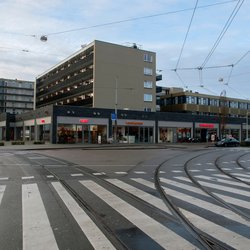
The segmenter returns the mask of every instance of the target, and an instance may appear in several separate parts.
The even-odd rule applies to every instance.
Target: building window
[[[193,96],[187,96],[186,99],[186,103],[191,104],[197,104],[197,97]]]
[[[152,76],[153,74],[153,70],[150,68],[145,67],[144,70],[144,75],[148,75]]]
[[[144,94],[144,101],[147,102],[152,102],[153,99],[152,94]]]
[[[146,108],[145,106],[144,111],[147,112],[151,112],[151,108]]]
[[[153,56],[151,54],[145,53],[144,56],[144,61],[147,62],[153,62]]]
[[[151,81],[144,81],[144,88],[151,89],[153,88],[153,82]]]
[[[199,98],[198,99],[198,104],[201,105],[208,105],[208,98],[205,98],[201,97]]]
[[[217,99],[210,99],[210,106],[214,106],[219,107],[219,100]]]

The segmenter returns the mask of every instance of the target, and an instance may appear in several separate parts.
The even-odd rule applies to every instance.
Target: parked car
[[[234,146],[239,146],[240,144],[240,143],[237,139],[233,138],[225,138],[215,143],[215,146],[219,147],[219,146],[223,147]]]

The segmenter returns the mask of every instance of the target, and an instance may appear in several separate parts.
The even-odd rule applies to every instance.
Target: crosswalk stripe
[[[234,213],[230,210],[212,203],[198,198],[196,198],[190,195],[173,190],[173,187],[178,187],[191,192],[199,194],[201,197],[211,197],[204,193],[203,191],[196,187],[194,187],[174,181],[168,179],[163,178],[161,181],[168,184],[168,186],[172,186],[171,188],[169,187],[168,188],[164,187],[164,189],[168,190],[168,191],[170,195],[189,203],[212,212],[216,213],[221,216],[249,226],[249,223],[237,214]]]
[[[0,205],[3,197],[3,196],[6,186],[4,185],[0,185]]]
[[[169,213],[167,214],[172,215],[172,213],[167,207],[163,201],[159,198],[152,195],[128,184],[117,179],[106,179],[107,181],[120,188],[126,191],[150,204],[163,211]]]
[[[159,244],[164,247],[169,249],[175,246],[175,249],[192,249],[196,248],[192,244],[165,227],[161,224],[153,219],[134,207],[104,188],[94,182],[90,180],[81,181],[79,182],[83,185],[105,202],[114,209],[140,229]]]
[[[235,198],[220,194],[215,192],[214,194],[219,197],[225,201],[234,205],[248,209],[250,209],[250,202]]]
[[[39,249],[37,250],[48,249],[53,250],[58,248],[56,241],[47,216],[43,202],[41,198],[39,190],[37,184],[26,184],[22,185],[22,201],[23,211],[22,209],[23,217],[23,249],[27,250],[32,249]]]
[[[183,214],[194,226],[223,242],[237,249],[249,249],[250,239],[247,238],[222,226],[217,224],[202,217],[183,208],[179,207],[179,209]],[[164,191],[169,195],[173,197],[177,197],[182,200],[192,203],[197,206],[198,206],[196,198],[190,196],[183,193],[181,193],[170,188],[164,187]],[[211,208],[211,212],[215,212],[212,210]],[[210,204],[209,202],[209,206],[210,208]],[[205,205],[206,209],[207,205]],[[230,213],[229,209],[228,212]]]
[[[218,178],[216,178],[216,182],[221,183],[228,184],[230,185],[242,187],[249,188],[249,186],[243,183],[242,183],[235,181],[231,181]],[[201,175],[194,176],[197,178],[203,179],[205,180],[214,181],[214,177],[205,176]]]
[[[232,192],[230,193],[238,194],[244,196],[249,197],[249,191],[246,191],[234,188],[228,187],[222,186],[224,185],[214,184],[210,182],[200,181],[198,181],[200,185],[207,187],[216,189],[224,192],[225,191]]]
[[[89,217],[84,211],[77,203],[72,197],[59,182],[52,182],[52,184],[58,194],[61,198],[68,209],[71,213],[82,230],[92,245],[95,249],[115,249],[113,245],[111,243],[102,232]]]

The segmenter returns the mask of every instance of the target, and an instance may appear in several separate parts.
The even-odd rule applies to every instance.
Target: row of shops
[[[244,119],[236,118],[231,118],[227,124],[223,124],[223,131],[219,117],[200,116],[187,114],[174,113],[142,112],[138,111],[120,110],[118,112],[117,120],[112,119],[114,110],[63,106],[49,106],[49,107],[16,116],[11,119],[6,119],[7,115],[0,117],[0,140],[46,141],[51,143],[92,144],[108,143],[115,140],[120,143],[167,143],[186,142],[193,138],[197,141],[206,142],[228,136],[232,136],[240,140],[246,139],[246,126]]]

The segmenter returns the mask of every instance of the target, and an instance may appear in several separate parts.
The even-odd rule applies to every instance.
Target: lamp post
[[[249,111],[247,111],[246,116],[246,139],[248,139],[248,124],[249,126],[248,120],[248,116],[250,113]]]
[[[117,142],[117,112],[118,96],[118,80],[116,76],[115,79],[115,120],[114,135],[114,141]]]

